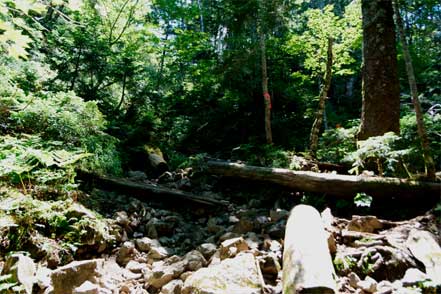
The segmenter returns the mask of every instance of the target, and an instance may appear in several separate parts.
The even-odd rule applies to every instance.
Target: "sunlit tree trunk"
[[[399,84],[397,66],[392,1],[390,0],[362,0],[363,47],[363,65],[362,74],[363,84],[362,89],[363,99],[361,120],[361,124],[358,136],[358,140],[364,140],[372,136],[380,136],[387,132],[394,132],[399,134],[399,114],[400,107]]]
[[[264,27],[264,19],[263,15],[264,11],[263,2],[265,0],[259,0],[259,18],[258,25],[259,41],[261,57],[262,88],[264,101],[264,105],[265,109],[264,110],[265,116],[264,120],[265,124],[265,131],[266,141],[269,145],[273,143],[272,135],[271,122],[271,97],[269,93],[268,86],[267,64],[266,53],[266,33]]]
[[[396,22],[398,29],[399,34],[402,45],[402,49],[406,66],[406,70],[411,93],[412,101],[414,106],[416,118],[418,134],[420,138],[421,142],[426,169],[426,173],[429,178],[435,178],[436,168],[432,157],[428,138],[426,130],[423,119],[423,115],[420,102],[418,98],[418,94],[416,81],[411,57],[409,51],[404,30],[403,22],[400,14],[399,9],[398,0],[393,1],[394,6],[394,10]]]
[[[322,126],[324,115],[326,98],[330,88],[332,77],[333,54],[332,49],[333,43],[333,39],[329,37],[328,42],[327,55],[326,72],[325,72],[323,84],[320,91],[319,98],[319,104],[318,109],[316,113],[316,117],[313,124],[310,135],[310,154],[315,157],[318,146],[318,142],[320,130]]]

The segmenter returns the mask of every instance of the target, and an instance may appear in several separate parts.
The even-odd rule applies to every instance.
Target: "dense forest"
[[[140,293],[182,294],[327,293],[439,293],[441,284],[441,4],[433,0],[11,0],[0,0],[0,281],[0,293]]]

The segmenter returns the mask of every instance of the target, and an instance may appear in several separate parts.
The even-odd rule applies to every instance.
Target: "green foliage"
[[[358,207],[370,207],[373,199],[372,196],[370,196],[365,193],[357,193],[355,197],[354,198],[354,204]]]
[[[8,179],[13,182],[21,184],[26,191],[24,180],[32,181],[36,184],[48,184],[57,185],[68,190],[74,188],[74,164],[83,159],[91,155],[78,148],[68,151],[62,148],[63,143],[58,141],[43,141],[39,136],[23,135],[20,138],[8,136],[0,136],[0,179]]]
[[[29,236],[37,232],[47,237],[55,239],[63,246],[71,250],[81,246],[93,245],[100,242],[114,242],[113,238],[110,234],[109,230],[109,226],[105,219],[89,210],[76,203],[72,199],[48,201],[37,200],[28,195],[24,195],[10,188],[0,187],[0,218],[7,216],[13,219],[15,230],[11,231],[9,238],[15,242],[9,250],[14,250],[14,248],[21,248],[26,243]]]
[[[346,161],[348,154],[355,151],[357,147],[356,144],[356,134],[358,130],[358,126],[354,126],[349,128],[344,128],[342,127],[334,129],[329,129],[325,131],[320,139],[319,144],[319,149],[317,152],[317,158],[322,161],[327,161],[336,163],[340,163]]]
[[[364,141],[358,141],[358,149],[347,157],[352,163],[353,168],[348,172],[353,173],[360,174],[363,169],[375,169],[381,177],[387,173],[390,175],[398,170],[397,169],[402,162],[402,158],[412,152],[412,149],[407,149],[397,150],[395,147],[400,138],[392,132],[388,132],[382,136],[371,137]]]
[[[255,144],[243,144],[232,150],[232,158],[234,159],[246,161],[249,164],[253,165],[270,167],[285,168],[289,168],[290,162],[291,154],[277,147],[272,145],[262,144],[261,145]]]

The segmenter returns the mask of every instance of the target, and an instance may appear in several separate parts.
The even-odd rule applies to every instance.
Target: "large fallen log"
[[[103,188],[121,191],[127,193],[127,192],[141,200],[146,200],[148,196],[160,196],[162,201],[180,201],[191,202],[207,206],[212,206],[216,207],[229,205],[227,201],[219,200],[201,196],[175,189],[174,189],[157,184],[141,183],[132,181],[122,178],[118,178],[94,174],[83,171],[77,171],[79,179],[89,181],[93,181],[94,184]]]
[[[342,175],[329,173],[320,173],[305,171],[296,171],[278,168],[269,168],[252,166],[236,163],[210,160],[206,162],[206,171],[213,174],[230,177],[234,177],[253,180],[273,183],[277,184],[300,191],[325,193],[332,195],[353,196],[359,192],[364,192],[373,196],[420,196],[426,198],[428,196],[440,198],[441,192],[441,182],[436,182],[418,181],[406,179],[381,177],[359,176]]]

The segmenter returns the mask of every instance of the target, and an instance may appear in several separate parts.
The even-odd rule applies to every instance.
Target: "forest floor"
[[[160,184],[164,186],[194,193],[203,197],[227,201],[229,205],[214,207],[147,195],[142,198],[125,193],[104,190],[85,184],[86,192],[77,194],[74,200],[47,201],[9,189],[1,189],[2,202],[0,255],[0,293],[46,293],[63,294],[110,293],[215,294],[282,293],[283,247],[286,225],[290,209],[301,201],[324,208],[323,198],[296,193],[269,185],[227,180],[214,176],[192,176],[190,169],[165,174],[158,180],[151,181],[141,172],[129,172],[129,179],[139,183]],[[353,215],[337,206],[321,210],[321,215],[328,237],[328,243],[337,277],[337,293],[441,293],[440,268],[441,258],[439,245],[441,241],[440,214],[433,209],[422,213],[411,209],[394,211],[388,220],[385,210],[379,211],[381,218],[360,210],[360,215]]]

